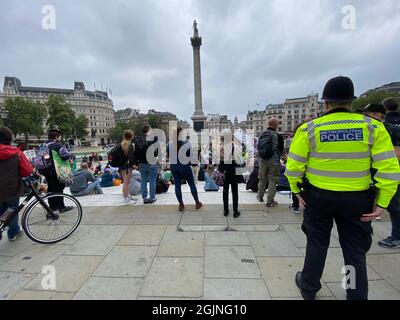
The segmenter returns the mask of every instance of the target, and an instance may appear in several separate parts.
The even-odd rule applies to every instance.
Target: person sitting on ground
[[[94,178],[94,176],[89,171],[89,167],[87,163],[82,163],[81,168],[73,173],[73,182],[70,188],[70,190],[73,196],[85,196],[90,194],[94,192],[97,194],[104,194],[100,186],[100,182]]]
[[[100,184],[101,188],[113,187],[113,184],[114,177],[111,171],[110,167],[106,167],[104,170],[104,174],[101,176],[101,180]]]
[[[24,185],[20,179],[31,175],[33,169],[31,164],[21,150],[11,145],[13,133],[6,127],[0,127],[0,210],[1,220],[5,220],[19,205],[19,197],[24,194]],[[9,223],[8,236],[9,241],[15,241],[21,230],[19,223],[18,213]]]
[[[129,191],[131,196],[136,196],[141,194],[141,173],[137,170],[137,166],[135,164],[133,167],[132,175],[129,184]]]
[[[204,190],[207,192],[217,192],[219,191],[219,187],[213,179],[214,178],[212,178],[215,171],[215,167],[212,165],[208,165],[207,168],[206,172],[204,174],[205,183]]]

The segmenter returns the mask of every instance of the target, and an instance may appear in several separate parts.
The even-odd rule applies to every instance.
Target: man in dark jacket
[[[65,184],[59,182],[56,172],[53,160],[52,152],[53,150],[60,154],[60,156],[63,160],[67,160],[72,156],[67,149],[60,143],[62,132],[56,129],[53,129],[48,132],[48,141],[44,142],[48,145],[49,154],[51,159],[52,166],[48,169],[42,170],[41,174],[45,176],[48,184],[48,193],[63,193],[65,186]],[[52,210],[59,210],[60,214],[74,209],[71,207],[66,207],[62,197],[54,197],[49,200],[49,205]]]
[[[396,125],[400,125],[400,114],[398,111],[398,101],[394,98],[387,98],[389,99],[385,99],[382,103],[386,109],[386,113],[385,122],[388,123]]]
[[[24,194],[24,186],[20,178],[22,178],[30,176],[33,170],[32,166],[29,161],[20,149],[11,146],[12,138],[12,133],[7,127],[0,127],[0,206],[0,219],[5,218],[4,214],[8,211],[11,211],[19,207],[19,197]],[[8,239],[13,242],[17,237],[21,230],[18,224],[18,214],[11,221],[9,225],[8,235]]]
[[[70,188],[72,195],[77,196],[85,196],[90,194],[94,192],[97,194],[103,194],[99,181],[95,179],[92,173],[88,170],[89,168],[87,163],[82,163],[80,169],[74,172],[73,177],[73,182]]]

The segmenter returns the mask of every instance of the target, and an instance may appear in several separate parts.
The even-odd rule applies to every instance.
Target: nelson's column
[[[202,39],[199,35],[199,33],[196,20],[195,19],[193,26],[194,34],[191,39],[191,43],[193,48],[194,70],[194,82],[195,104],[195,112],[192,118],[195,132],[199,132],[205,128],[205,122],[207,118],[204,114],[202,106],[202,96],[201,73],[200,50],[202,43]]]

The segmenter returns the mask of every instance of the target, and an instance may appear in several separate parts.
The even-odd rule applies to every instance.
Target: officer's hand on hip
[[[299,201],[299,205],[300,209],[305,210],[306,206],[306,203],[302,197],[301,194],[296,194],[296,198],[297,197]]]
[[[362,222],[370,222],[380,217],[385,213],[385,209],[381,208],[376,206],[373,213],[363,215],[361,219]]]

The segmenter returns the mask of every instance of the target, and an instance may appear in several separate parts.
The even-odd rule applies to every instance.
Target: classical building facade
[[[374,92],[378,92],[383,91],[387,93],[391,93],[400,94],[400,82],[394,82],[392,83],[383,85],[383,86],[370,90],[369,90],[361,95],[361,97],[365,97],[366,96],[370,93],[376,91]]]
[[[233,125],[231,121],[229,120],[227,115],[211,114],[209,114],[205,123],[205,129],[210,130],[214,130],[221,131],[225,129],[232,129]]]
[[[114,126],[114,108],[112,100],[109,97],[107,92],[99,91],[87,91],[83,82],[74,82],[74,89],[63,89],[35,87],[22,86],[21,82],[18,78],[12,77],[5,77],[3,90],[0,94],[0,110],[4,104],[6,99],[19,97],[32,100],[43,104],[47,102],[50,95],[56,95],[64,97],[67,103],[69,103],[77,116],[84,115],[88,120],[88,136],[83,140],[90,141],[95,141],[98,143],[108,143],[109,132]]]

